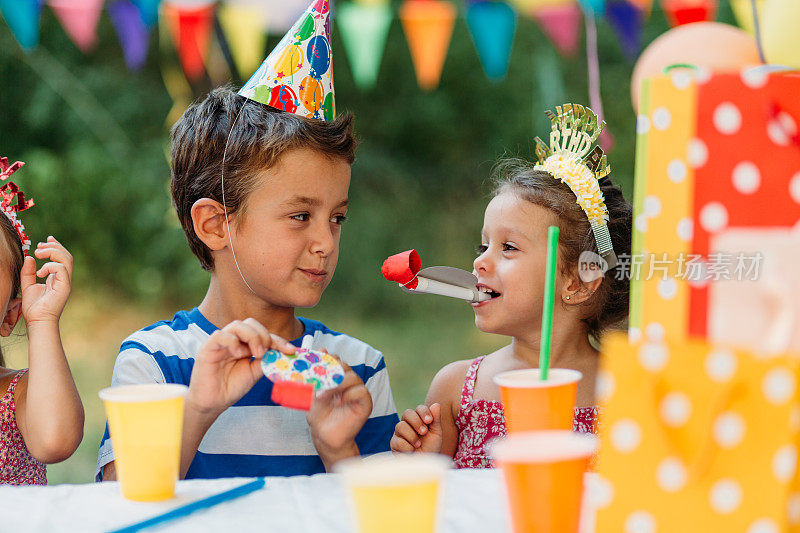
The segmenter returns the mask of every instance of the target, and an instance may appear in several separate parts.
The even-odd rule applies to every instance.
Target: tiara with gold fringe
[[[535,138],[535,154],[539,163],[533,168],[545,171],[566,184],[576,196],[576,201],[587,215],[596,241],[599,255],[606,260],[609,269],[617,265],[617,257],[614,251],[607,223],[609,218],[608,211],[599,183],[600,179],[609,175],[611,169],[603,150],[598,146],[593,146],[606,124],[590,108],[576,104],[567,103],[556,107],[556,114],[549,110],[545,112],[551,122],[550,144],[546,144],[540,137]]]

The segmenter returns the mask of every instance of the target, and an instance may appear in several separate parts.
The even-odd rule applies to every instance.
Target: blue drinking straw
[[[197,511],[207,509],[214,506],[240,497],[261,489],[265,486],[265,479],[262,477],[255,480],[212,496],[178,507],[170,511],[154,517],[125,527],[120,529],[109,531],[109,533],[130,533],[137,532],[150,527],[168,522],[185,517]]]

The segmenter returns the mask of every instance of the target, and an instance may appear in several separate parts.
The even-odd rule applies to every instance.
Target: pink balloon
[[[667,66],[678,64],[689,64],[705,68],[714,73],[738,71],[747,66],[760,64],[757,44],[754,37],[743,30],[730,25],[716,22],[697,22],[679,26],[667,31],[652,42],[644,51],[637,62],[632,76],[631,91],[634,110],[638,109],[638,96],[640,85],[643,79],[662,73]]]

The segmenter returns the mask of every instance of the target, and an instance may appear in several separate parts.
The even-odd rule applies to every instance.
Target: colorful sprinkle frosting
[[[317,391],[331,389],[342,383],[344,379],[344,370],[337,360],[327,353],[303,348],[298,348],[295,354],[287,354],[274,350],[267,351],[262,359],[261,365],[263,373],[273,382],[282,381],[289,381],[309,384]]]

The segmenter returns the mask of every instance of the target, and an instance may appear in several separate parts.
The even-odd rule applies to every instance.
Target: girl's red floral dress
[[[473,360],[466,375],[461,397],[460,409],[455,421],[459,433],[457,449],[454,458],[455,468],[489,468],[493,466],[486,444],[493,439],[507,435],[502,402],[473,398],[473,394],[479,366],[485,356],[481,356]],[[597,433],[598,407],[587,407],[585,408],[576,408],[573,426],[574,431],[584,433]]]
[[[18,382],[27,370],[22,370],[17,373],[12,380],[7,390],[0,400],[0,484],[25,485],[47,485],[46,466],[34,458],[27,449],[16,422],[16,406],[14,396],[14,390]]]

